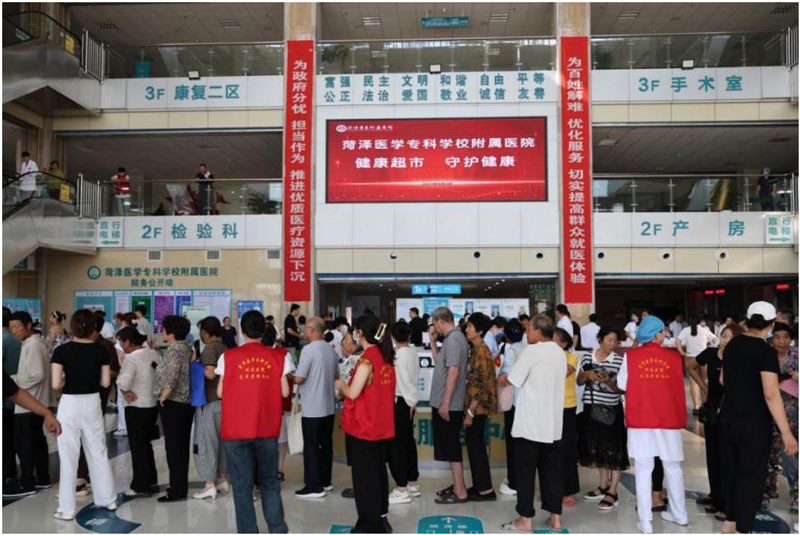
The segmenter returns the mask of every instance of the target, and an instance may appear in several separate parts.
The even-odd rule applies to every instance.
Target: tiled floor
[[[117,511],[117,517],[140,524],[133,532],[154,533],[235,533],[235,523],[232,497],[224,496],[213,502],[193,500],[169,504],[158,504],[155,499],[140,499],[122,504]],[[332,524],[352,525],[356,518],[354,501],[340,497],[339,491],[350,484],[350,475],[346,465],[339,463],[334,464],[334,483],[336,490],[326,498],[317,500],[301,500],[294,498],[293,491],[299,487],[302,479],[302,461],[300,457],[290,457],[287,466],[287,481],[282,492],[287,523],[293,533],[329,533]],[[396,533],[416,533],[419,518],[430,515],[472,516],[482,520],[485,532],[497,532],[501,523],[514,517],[514,497],[499,496],[498,502],[452,506],[437,506],[433,501],[434,491],[449,484],[446,471],[424,471],[421,481],[423,496],[410,504],[390,507],[389,519]],[[2,532],[55,533],[86,532],[77,522],[57,522],[52,516],[57,504],[55,487],[3,507]],[[626,488],[620,487],[620,507],[613,513],[599,513],[594,503],[580,502],[574,508],[565,510],[563,525],[570,533],[636,533],[635,498],[632,493],[633,480],[630,476]],[[685,429],[683,435],[686,459],[684,469],[687,491],[707,492],[703,438]],[[654,532],[677,533],[719,532],[721,525],[689,499],[690,525],[684,528],[654,519]],[[112,459],[118,491],[125,490],[130,477],[130,457],[127,452]],[[798,519],[788,514],[789,501],[785,481],[781,477],[780,490],[782,498],[773,502],[773,511],[792,527]],[[162,484],[166,482],[167,469],[163,444],[162,439],[156,443],[156,457]],[[580,469],[582,491],[588,491],[596,485],[596,475],[594,471]],[[96,521],[88,524],[93,530],[106,532],[115,524]],[[503,481],[504,469],[494,469],[493,474],[495,488]],[[267,531],[260,514],[260,502],[255,505],[262,533]],[[545,514],[535,518],[536,529],[544,528]],[[79,498],[79,509],[91,503],[90,498]],[[192,461],[190,479],[197,480]],[[110,420],[109,429],[115,428]]]

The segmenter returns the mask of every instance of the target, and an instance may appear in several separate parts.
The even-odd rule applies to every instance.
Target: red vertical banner
[[[590,77],[589,38],[585,36],[575,37],[561,37],[560,42],[561,121],[562,147],[562,197],[564,302],[568,304],[577,303],[591,303],[593,298],[592,245],[591,164]]]
[[[314,62],[314,40],[289,40],[287,44],[284,139],[283,222],[283,248],[284,302],[306,302],[311,300],[311,159]]]

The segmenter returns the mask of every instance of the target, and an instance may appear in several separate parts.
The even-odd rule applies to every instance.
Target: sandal
[[[603,488],[599,486],[597,489],[583,495],[583,499],[589,501],[597,501],[603,499],[610,487]]]
[[[708,505],[704,507],[704,509],[705,513],[712,514],[713,514],[717,513],[717,509],[712,505]]]
[[[562,506],[565,507],[575,507],[577,502],[574,496],[570,495],[571,496],[567,496],[563,497],[562,502]]]
[[[436,491],[436,496],[442,496],[448,493],[452,493],[454,487],[455,486],[451,485],[443,489]]]
[[[597,509],[601,512],[610,512],[615,510],[618,506],[618,496],[607,492],[604,497],[600,502]]]
[[[722,511],[717,511],[714,515],[715,520],[719,521],[724,522],[727,520],[726,514]]]
[[[451,491],[438,496],[435,500],[435,503],[440,504],[446,505],[461,504],[468,502],[468,498],[460,498],[454,493]]]

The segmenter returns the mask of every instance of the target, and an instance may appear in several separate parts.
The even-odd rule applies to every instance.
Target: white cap
[[[761,315],[766,321],[770,321],[776,319],[776,308],[771,304],[764,301],[757,301],[750,305],[747,310],[747,318],[750,319],[755,314]]]

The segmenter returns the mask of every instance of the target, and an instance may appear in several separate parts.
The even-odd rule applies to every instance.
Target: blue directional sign
[[[79,511],[76,517],[76,522],[83,528],[89,531],[97,533],[130,533],[140,526],[140,523],[133,522],[119,518],[116,511],[110,511],[103,507],[97,507],[93,504],[89,504]],[[131,499],[119,493],[117,503],[120,505]]]
[[[336,524],[332,524],[329,531],[330,534],[341,534],[350,533],[354,526],[350,525]]]
[[[480,534],[484,533],[484,529],[483,522],[479,519],[474,517],[450,515],[437,515],[420,518],[418,522],[417,533],[424,534]]]
[[[458,16],[454,17],[424,17],[420,20],[423,28],[460,28],[469,26],[469,17],[465,16]]]
[[[461,295],[461,284],[412,284],[412,295]]]

